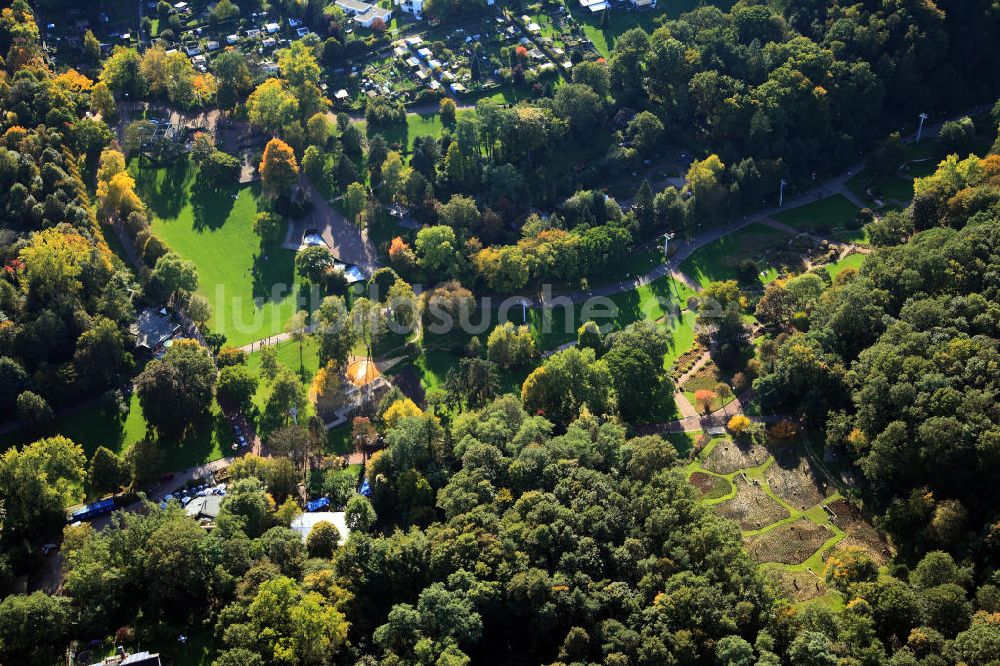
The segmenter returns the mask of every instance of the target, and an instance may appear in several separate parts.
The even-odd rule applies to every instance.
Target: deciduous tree
[[[299,169],[293,150],[287,143],[277,138],[272,138],[266,145],[259,168],[263,185],[273,195],[279,195],[285,193],[297,182]]]

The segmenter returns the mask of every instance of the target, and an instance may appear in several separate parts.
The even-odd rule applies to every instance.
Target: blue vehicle
[[[107,514],[111,512],[115,509],[115,502],[113,498],[107,498],[97,502],[87,505],[71,514],[70,522],[83,521],[89,521],[101,515]]]

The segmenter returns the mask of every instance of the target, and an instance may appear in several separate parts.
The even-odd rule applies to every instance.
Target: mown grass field
[[[88,460],[99,446],[103,446],[119,454],[123,454],[137,442],[147,437],[147,427],[137,395],[133,393],[129,401],[126,414],[121,415],[109,414],[96,405],[83,408],[56,419],[51,431],[43,436],[60,435],[65,436],[81,446]],[[181,440],[158,440],[163,456],[161,471],[176,471],[221,458],[231,453],[227,448],[232,442],[232,433],[217,403],[213,402],[210,415],[202,424],[196,424],[191,434]],[[19,431],[0,437],[0,451],[11,446],[22,446],[39,438]]]
[[[825,269],[832,278],[836,276],[848,268],[855,268],[860,269],[864,262],[865,254],[851,254],[836,262],[825,265]]]
[[[608,15],[608,24],[606,28],[601,27],[602,18],[601,13],[593,14],[577,6],[575,2],[569,4],[571,13],[576,20],[580,22],[586,35],[604,57],[608,57],[618,38],[627,30],[639,27],[650,33],[658,27],[658,20],[675,18],[698,7],[702,0],[659,0],[657,10],[638,12],[617,8],[610,11]],[[719,7],[725,11],[732,6],[733,0],[714,0],[711,4]]]
[[[295,311],[299,285],[294,268],[294,251],[278,248],[262,248],[253,227],[261,195],[258,186],[234,186],[220,190],[205,190],[198,186],[198,168],[186,159],[168,167],[154,168],[132,164],[130,170],[137,182],[137,192],[147,205],[152,218],[152,229],[174,252],[196,264],[199,278],[198,292],[208,299],[213,313],[208,326],[215,332],[226,335],[229,343],[238,346],[281,332]]]
[[[756,262],[765,273],[761,278],[764,283],[777,277],[777,267],[769,263],[768,256],[776,250],[778,245],[789,239],[789,235],[779,230],[756,223],[699,248],[680,264],[679,271],[696,280],[704,287],[712,282],[736,279],[740,263],[748,259]]]
[[[369,128],[365,120],[355,121],[363,132],[369,137],[377,133],[382,135],[390,147],[397,145],[408,152],[412,149],[414,141],[417,137],[428,136],[440,138],[446,129],[451,129],[442,122],[441,116],[437,112],[425,113],[410,112],[406,114],[406,125],[395,127],[375,127]],[[461,109],[457,112],[460,117],[473,111]]]
[[[862,229],[852,230],[848,229],[858,213],[858,208],[851,203],[846,197],[838,194],[818,201],[785,211],[774,216],[777,221],[802,231],[813,232],[823,235],[828,235],[832,232],[846,232],[845,240],[851,239],[862,240],[864,236]]]
[[[909,203],[913,197],[913,177],[903,178],[895,175],[886,177],[876,178],[871,169],[866,167],[848,181],[846,185],[855,196],[875,208],[874,196],[868,196],[869,188],[874,195],[881,197],[887,207],[898,207],[897,202],[904,205]]]

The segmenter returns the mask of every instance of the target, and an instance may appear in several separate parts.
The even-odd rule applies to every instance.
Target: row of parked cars
[[[178,490],[163,496],[160,504],[161,508],[165,508],[168,502],[172,500],[177,500],[184,506],[195,498],[213,495],[224,496],[226,493],[226,483],[221,483],[217,484],[204,484]]]

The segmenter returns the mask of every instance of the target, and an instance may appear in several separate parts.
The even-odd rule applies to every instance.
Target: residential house
[[[140,312],[136,320],[130,328],[131,333],[135,336],[138,349],[149,354],[154,354],[161,349],[164,344],[180,332],[180,326],[169,314],[166,309],[147,308]]]
[[[422,19],[423,4],[423,0],[396,0],[397,5],[403,12],[413,15],[417,20]]]

